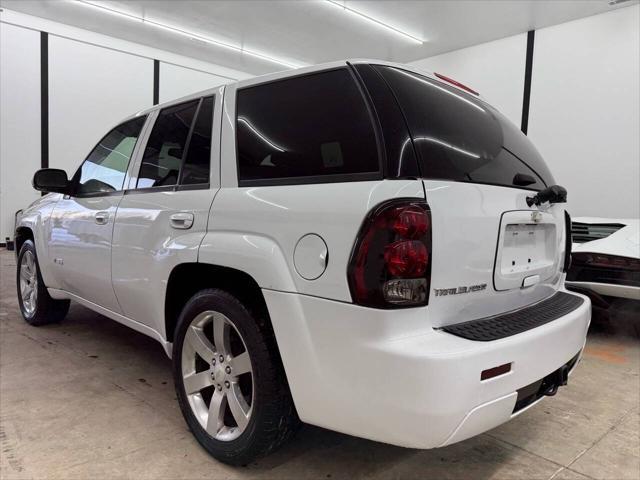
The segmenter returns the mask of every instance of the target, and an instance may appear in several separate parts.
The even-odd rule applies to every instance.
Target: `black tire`
[[[69,309],[70,304],[69,300],[55,300],[49,294],[42,278],[36,251],[35,246],[32,240],[26,240],[23,244],[18,255],[16,272],[17,295],[21,312],[23,317],[26,322],[33,326],[40,326],[48,324],[60,322],[66,315]],[[32,253],[35,260],[35,264],[37,279],[35,309],[31,312],[26,309],[22,297],[20,283],[20,267],[23,258],[28,252]]]
[[[173,374],[178,401],[184,417],[190,429],[202,447],[217,460],[232,465],[245,465],[262,456],[271,453],[293,436],[300,424],[293,402],[273,333],[267,323],[230,294],[220,289],[208,289],[199,292],[190,299],[184,307],[177,322],[173,345]],[[196,418],[191,408],[185,391],[182,373],[182,353],[185,337],[190,324],[199,314],[211,310],[219,312],[228,318],[242,338],[250,356],[253,373],[253,393],[251,417],[244,431],[236,439],[225,441],[219,440],[208,434]]]

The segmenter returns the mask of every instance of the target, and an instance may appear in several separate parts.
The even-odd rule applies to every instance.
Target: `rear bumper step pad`
[[[557,292],[552,297],[525,308],[503,314],[446,326],[440,329],[451,334],[474,341],[491,341],[515,335],[551,322],[566,315],[581,306],[585,302],[582,297],[563,292]]]

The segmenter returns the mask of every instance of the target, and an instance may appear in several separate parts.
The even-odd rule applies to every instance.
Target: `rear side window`
[[[377,70],[381,73],[396,95],[407,119],[409,128],[420,162],[422,177],[427,178],[489,184],[539,190],[555,183],[544,161],[526,136],[520,132],[499,112],[474,97],[447,85],[415,73],[396,68],[377,66]]]
[[[213,117],[213,96],[204,98],[198,111],[198,115],[189,141],[188,149],[181,175],[181,179],[180,184],[185,185],[205,184],[209,182],[211,154],[212,121]]]
[[[308,183],[342,181],[380,176],[380,169],[376,138],[372,122],[363,97],[350,72],[345,68],[282,80],[239,90],[237,94],[237,120],[236,118],[239,185]]]
[[[199,101],[195,100],[190,102],[166,108],[161,110],[148,140],[144,153],[136,188],[144,188],[176,185],[178,181],[182,158],[191,126]]]

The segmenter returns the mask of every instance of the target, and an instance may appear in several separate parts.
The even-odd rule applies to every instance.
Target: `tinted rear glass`
[[[391,67],[376,66],[377,70],[381,73],[396,95],[406,117],[416,150],[419,156],[422,176],[428,178],[500,185],[539,190],[555,183],[545,163],[529,139],[501,114],[480,100],[457,89],[415,73]]]
[[[346,180],[346,175],[380,171],[375,133],[364,99],[350,72],[345,68],[281,80],[239,90],[237,96],[237,124],[238,177],[240,185],[255,184],[265,181],[306,178],[321,182]]]

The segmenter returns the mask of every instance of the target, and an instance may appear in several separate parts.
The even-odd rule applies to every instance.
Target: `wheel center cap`
[[[213,373],[214,379],[217,383],[221,383],[224,381],[225,377],[225,372],[223,368],[219,366],[215,366],[214,369]]]

